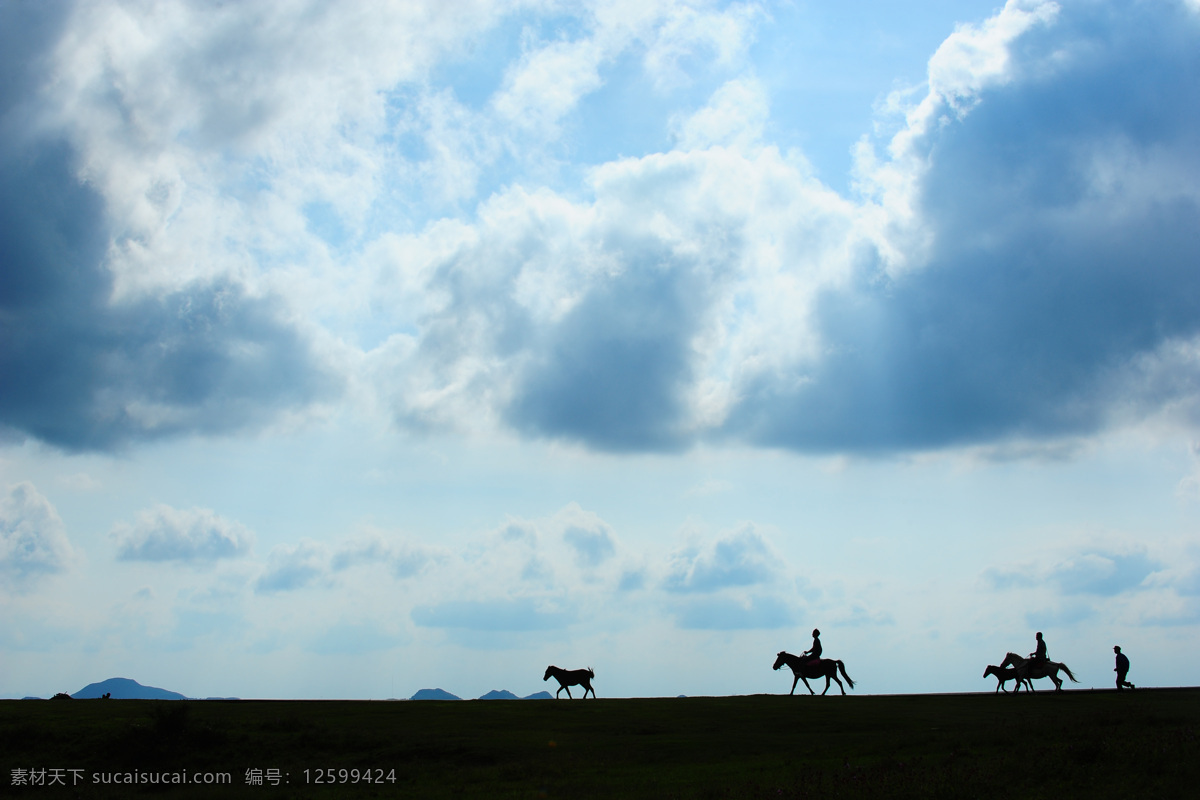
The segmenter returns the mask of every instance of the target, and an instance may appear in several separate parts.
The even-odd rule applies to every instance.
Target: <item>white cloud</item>
[[[728,588],[738,588],[772,584],[781,576],[783,561],[774,549],[754,526],[747,524],[706,545],[690,545],[677,551],[672,555],[663,587],[668,591],[679,593],[709,593]]]
[[[364,537],[346,542],[335,550],[330,561],[330,569],[336,572],[360,565],[381,564],[386,566],[395,578],[409,578],[419,573],[429,565],[445,558],[445,554],[439,550],[410,542],[387,537],[378,531],[371,531]]]
[[[305,236],[301,205],[315,199],[330,201],[355,226],[379,190],[374,177],[381,164],[375,140],[386,132],[387,92],[398,84],[421,82],[437,61],[492,25],[511,4],[467,1],[450,7],[440,2],[362,3],[349,10],[305,2],[257,8],[231,4],[215,10],[205,3],[179,2],[155,6],[89,4],[73,15],[59,44],[49,120],[68,129],[84,156],[86,174],[105,196],[122,228],[115,266],[128,285],[175,284],[204,273],[246,268],[245,249],[284,251],[315,243]],[[247,182],[247,167],[259,175]]]
[[[644,62],[648,73],[660,91],[689,82],[694,68],[685,62],[691,59],[702,62],[709,60],[717,65],[728,67],[735,66],[743,57],[754,37],[754,25],[764,16],[759,3],[733,3],[717,14],[706,10],[707,3],[638,3],[634,0],[612,4],[624,14],[635,4],[662,14],[664,20],[648,39]]]
[[[329,558],[326,548],[319,543],[306,540],[294,545],[285,545],[274,547],[269,555],[266,567],[255,583],[256,593],[265,594],[298,590],[327,580]]]
[[[134,523],[116,525],[111,534],[117,546],[117,557],[122,560],[159,562],[174,561],[197,564],[211,563],[221,559],[238,558],[249,554],[254,541],[253,533],[238,522],[224,518],[209,509],[197,508],[182,510],[162,504],[139,512]]]
[[[53,505],[28,481],[8,486],[0,502],[0,571],[10,588],[20,589],[38,577],[64,571],[77,556],[66,534],[65,525]]]
[[[769,100],[763,87],[755,80],[742,78],[727,82],[714,93],[705,107],[675,123],[678,150],[702,149],[712,146],[723,146],[743,151],[747,151],[760,144],[764,127],[769,117]]]
[[[594,40],[551,42],[526,52],[518,63],[509,69],[502,88],[491,100],[496,114],[517,131],[530,130],[543,139],[557,138],[559,121],[574,109],[583,96],[599,87],[602,82],[598,68],[604,53]]]
[[[940,102],[960,114],[976,102],[982,90],[1012,80],[1013,59],[1011,53],[1011,45],[1034,26],[1051,24],[1061,10],[1058,4],[1049,0],[1008,0],[1000,12],[980,25],[962,25],[946,39],[930,59],[928,69],[930,98],[910,118],[925,126],[932,123],[933,106]]]
[[[408,240],[403,247],[428,278],[416,338],[397,338],[369,356],[372,370],[395,403],[398,421],[413,428],[512,425],[531,433],[577,439],[604,449],[671,447],[721,423],[743,380],[780,369],[819,350],[809,313],[821,288],[842,284],[866,243],[854,234],[854,208],[768,147],[750,157],[720,147],[708,150],[623,160],[595,169],[591,181],[597,199],[589,204],[570,202],[550,192],[513,189],[484,203],[475,226],[433,226],[423,240]]]

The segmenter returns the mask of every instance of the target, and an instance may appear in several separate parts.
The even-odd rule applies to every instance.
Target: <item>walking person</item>
[[[1115,659],[1116,685],[1118,691],[1122,691],[1125,686],[1131,689],[1135,689],[1135,685],[1125,680],[1130,668],[1130,661],[1121,651],[1120,646],[1114,646]]]

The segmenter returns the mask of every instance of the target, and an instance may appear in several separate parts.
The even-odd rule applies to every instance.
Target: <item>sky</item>
[[[664,0],[436,0],[254,3],[0,0],[0,697],[47,696],[118,675],[195,697],[386,699],[437,686],[462,697],[542,691],[545,665],[594,668],[599,697],[787,693],[792,676],[770,670],[777,652],[808,649],[812,628],[865,694],[991,691],[984,667],[1033,650],[1036,630],[1085,687],[1113,686],[1113,644],[1122,645],[1139,686],[1200,683],[1200,1],[845,2]]]

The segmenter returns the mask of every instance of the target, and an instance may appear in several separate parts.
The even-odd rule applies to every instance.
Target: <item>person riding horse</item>
[[[807,656],[812,664],[819,663],[823,649],[819,638],[820,632],[817,628],[812,631],[813,637],[813,644],[810,649],[802,652],[801,656]]]
[[[1047,647],[1042,632],[1036,632],[1036,647],[1034,652],[1030,654],[1030,658],[1037,664],[1044,664],[1049,662]]]

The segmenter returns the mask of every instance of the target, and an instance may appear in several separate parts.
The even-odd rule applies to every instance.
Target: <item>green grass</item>
[[[93,772],[175,771],[232,773],[232,782],[219,795],[263,798],[330,797],[713,797],[1169,797],[1190,795],[1200,779],[1200,689],[1142,690],[1132,693],[1077,691],[1029,695],[785,696],[547,701],[391,702],[307,701],[0,701],[0,794],[34,797],[203,797],[217,794],[209,787],[99,786],[91,784]],[[66,787],[13,787],[13,769],[84,769],[83,782]],[[394,769],[395,782],[314,785],[317,769]],[[247,786],[244,776],[249,768],[281,770],[287,785]]]

